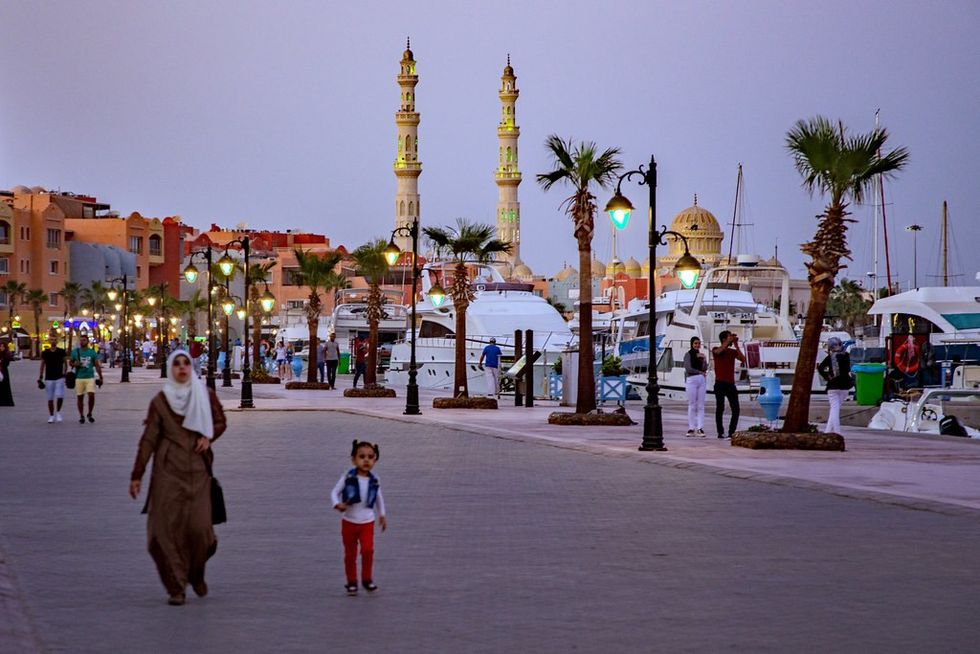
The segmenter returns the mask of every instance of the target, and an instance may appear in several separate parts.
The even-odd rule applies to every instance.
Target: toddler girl
[[[373,582],[372,570],[374,547],[374,523],[377,516],[382,530],[386,530],[385,509],[379,479],[370,472],[379,459],[379,445],[363,441],[354,440],[350,457],[355,467],[341,477],[331,492],[331,500],[334,508],[343,513],[342,526],[342,538],[344,546],[344,558],[347,583],[345,587],[348,595],[355,595],[358,589],[356,564],[357,548],[360,543],[362,567],[362,584],[369,593],[379,589]]]

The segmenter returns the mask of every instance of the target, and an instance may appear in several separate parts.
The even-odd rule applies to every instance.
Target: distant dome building
[[[640,263],[635,258],[631,257],[624,264],[625,273],[632,278],[636,278],[642,276],[642,269]]]
[[[687,238],[690,253],[704,265],[717,266],[722,257],[721,248],[724,235],[715,216],[709,211],[699,206],[695,194],[694,204],[678,213],[673,219],[670,229],[681,234]],[[658,258],[658,267],[670,269],[684,253],[684,241],[672,238],[668,240],[667,254]]]
[[[530,281],[533,277],[533,273],[529,267],[523,262],[514,267],[513,274],[513,278],[523,281]]]
[[[554,276],[555,280],[560,281],[565,281],[571,278],[577,278],[578,272],[574,267],[566,265]]]
[[[591,277],[601,277],[605,276],[606,272],[606,264],[597,258],[594,258],[591,263]]]
[[[625,267],[622,261],[614,258],[606,267],[605,272],[605,276],[611,278],[615,278],[616,274],[625,272]]]

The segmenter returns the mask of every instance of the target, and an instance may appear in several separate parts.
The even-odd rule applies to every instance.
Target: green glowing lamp
[[[605,208],[608,213],[615,228],[621,230],[626,228],[628,224],[633,206],[630,201],[617,190],[616,194],[610,199]]]
[[[188,283],[195,283],[199,275],[199,271],[193,264],[189,264],[183,271],[184,276]]]
[[[401,254],[400,248],[396,245],[392,239],[383,251],[383,255],[389,266],[394,266],[397,262]]]
[[[229,298],[224,300],[221,304],[222,309],[226,316],[231,316],[235,309],[235,302]]]
[[[444,302],[447,294],[438,282],[432,286],[428,294],[430,301],[435,308],[439,308]]]
[[[235,268],[235,260],[230,257],[226,252],[219,260],[217,264],[223,276],[227,278],[230,278]]]
[[[274,309],[276,301],[275,297],[267,288],[261,297],[260,297],[259,301],[263,311],[266,313],[270,313]]]
[[[685,253],[677,262],[674,267],[674,272],[679,279],[683,287],[687,289],[694,288],[701,272],[701,265],[696,258],[693,257],[685,247]]]

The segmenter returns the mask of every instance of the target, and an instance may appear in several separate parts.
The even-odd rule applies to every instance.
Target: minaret
[[[502,106],[502,116],[497,130],[499,150],[498,161],[495,177],[498,188],[497,219],[497,238],[512,244],[511,254],[499,256],[498,261],[511,263],[511,272],[520,262],[520,207],[518,199],[518,187],[522,179],[518,164],[518,142],[520,130],[516,124],[515,105],[519,94],[513,69],[508,54],[507,64],[503,71],[499,96]]]
[[[401,91],[400,108],[395,115],[397,130],[397,152],[394,164],[394,172],[396,177],[395,222],[396,227],[410,226],[420,215],[420,197],[418,191],[418,178],[421,173],[422,165],[418,158],[418,126],[420,122],[420,116],[415,110],[415,88],[418,82],[416,71],[416,63],[408,41],[400,65],[400,69],[397,79]],[[394,241],[404,251],[409,251],[411,247],[410,236],[400,235]]]

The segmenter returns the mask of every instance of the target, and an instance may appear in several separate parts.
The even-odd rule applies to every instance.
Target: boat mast
[[[887,295],[891,296],[892,282],[890,263],[890,257],[886,215],[883,179],[883,175],[878,175],[878,186],[881,210],[882,222],[882,228],[884,240],[884,246],[886,269]],[[875,128],[878,129],[879,125],[879,109],[875,115]],[[880,159],[880,149],[878,155]]]
[[[741,161],[737,170],[737,179],[734,203],[733,208],[732,227],[729,245],[728,260],[728,265],[733,265],[732,255],[734,243],[736,236],[736,229],[739,222],[738,214],[740,209],[740,197],[743,178],[743,169]],[[730,271],[726,271],[726,284],[729,281]]]
[[[943,286],[948,287],[948,237],[947,228],[948,224],[947,205],[947,201],[943,200],[942,225],[942,251],[943,273]]]

